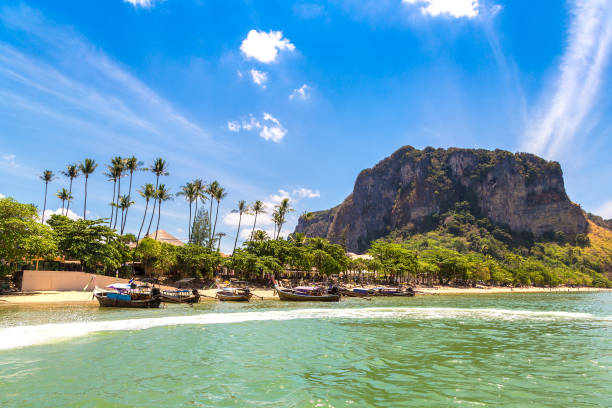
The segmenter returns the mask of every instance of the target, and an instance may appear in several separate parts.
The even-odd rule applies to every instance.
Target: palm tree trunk
[[[86,175],[85,178],[85,187],[84,204],[84,212],[83,219],[86,220],[86,212],[87,194],[87,189],[88,179],[88,175]]]
[[[217,252],[220,252],[220,246],[221,238],[223,237],[219,236],[218,245]]]
[[[234,254],[237,244],[237,242],[239,235],[241,224],[242,211],[241,213],[240,211],[239,218],[239,223],[235,240],[234,247],[232,252],[232,256]]]
[[[154,204],[151,217],[147,231],[147,234],[145,235],[149,235],[156,207],[157,202],[158,201],[154,200]],[[159,176],[157,176],[156,181],[156,185],[155,190],[157,193],[158,186]]]
[[[118,215],[119,209],[118,211],[119,206],[120,188],[121,183],[120,182],[120,176],[118,180],[117,199],[116,203],[117,205],[117,209],[115,212],[115,218],[113,226],[113,229],[116,229],[116,227]]]
[[[64,209],[65,201],[66,200],[62,199],[62,216],[64,216]]]
[[[128,202],[132,201],[131,200],[131,191],[132,185],[133,171],[130,171],[130,178],[128,194]],[[125,228],[125,226],[127,219],[129,209],[129,205],[125,210],[125,214],[124,219],[122,223],[123,224],[122,228],[122,232]]]
[[[189,205],[189,216],[188,233],[188,243],[192,242],[191,241],[191,227],[192,209],[192,203],[190,200]]]
[[[220,201],[217,201],[216,215],[215,220],[212,236],[213,238],[214,236],[216,231],[216,227],[218,218],[219,207]],[[210,247],[212,250],[212,243],[213,241],[211,239],[211,243]]]
[[[109,229],[112,225],[114,213],[114,209],[115,207],[114,205],[111,205],[111,215],[109,221]],[[113,190],[112,203],[113,204],[115,203],[116,183],[116,180],[114,180]]]
[[[281,229],[284,222],[280,223],[279,223],[277,235],[277,239],[276,237],[277,241],[280,237]]]
[[[73,178],[70,178],[69,194],[71,197],[72,193],[71,195],[72,190],[72,186]],[[66,210],[66,216],[67,216],[69,209],[70,204],[70,200],[68,200],[68,202]]]
[[[210,226],[212,223],[212,214],[213,198],[211,194],[210,198],[210,202],[209,221],[209,248],[213,249],[212,248],[212,233],[211,235],[212,229],[211,231]]]
[[[45,186],[44,201],[43,210],[41,218],[41,224],[44,223],[44,215],[46,208],[46,204],[47,192],[48,182],[45,182]]]
[[[190,224],[190,228],[191,234],[193,231],[193,225],[197,216],[198,212],[198,199],[196,196],[195,203],[195,210],[193,218],[193,223]],[[190,234],[190,242],[192,238],[192,237]]]
[[[137,245],[140,238],[141,233],[145,222],[148,208],[149,201],[147,198],[146,202],[145,211],[143,217],[143,218],[139,231],[137,239]]]
[[[255,230],[257,217],[258,213],[256,211],[255,213],[254,222],[252,231],[250,239],[251,242],[253,240],[254,232]]]
[[[160,219],[161,211],[161,202],[160,200],[158,207],[158,215],[157,226],[155,236],[155,240],[157,240],[157,235],[158,235]]]

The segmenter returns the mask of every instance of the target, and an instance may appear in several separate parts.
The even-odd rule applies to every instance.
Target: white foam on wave
[[[438,308],[381,308],[327,309],[306,309],[254,312],[220,313],[206,313],[183,316],[173,316],[150,318],[104,321],[79,322],[7,327],[0,329],[0,350],[36,345],[64,339],[85,336],[92,333],[108,331],[142,330],[161,326],[225,324],[255,321],[281,321],[301,319],[378,319],[401,318],[424,319],[446,319],[469,318],[483,320],[581,320],[612,321],[612,316],[596,316],[586,313],[551,311],[537,311],[502,309]]]

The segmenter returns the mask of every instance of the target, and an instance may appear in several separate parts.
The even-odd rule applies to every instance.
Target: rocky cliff
[[[332,209],[308,214],[301,217],[295,231],[311,236],[325,237],[335,243],[345,243],[348,251],[361,252],[367,250],[371,241],[397,230],[410,234],[435,229],[440,222],[440,215],[451,209],[459,202],[468,201],[476,216],[488,219],[517,233],[531,233],[536,236],[561,232],[568,236],[586,232],[588,225],[585,215],[579,206],[570,201],[564,189],[563,175],[559,163],[547,161],[531,154],[458,148],[442,149],[425,148],[421,151],[406,145],[372,168],[364,170],[358,175],[353,192],[338,206]]]

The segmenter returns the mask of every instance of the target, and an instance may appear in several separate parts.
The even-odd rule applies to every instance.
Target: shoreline
[[[415,287],[418,296],[437,295],[471,295],[492,294],[521,293],[578,293],[601,292],[610,292],[612,289],[606,288],[578,287],[560,287],[556,288],[524,287],[517,288],[503,287],[479,287],[473,288],[442,286],[434,287]],[[5,295],[0,295],[0,306],[49,305],[97,305],[97,301],[93,297],[91,292],[80,292],[74,291],[60,292],[42,291],[31,293],[20,293]],[[272,289],[253,289],[252,293],[266,300],[279,300]],[[199,290],[203,296],[200,302],[215,301],[214,297],[217,289]]]

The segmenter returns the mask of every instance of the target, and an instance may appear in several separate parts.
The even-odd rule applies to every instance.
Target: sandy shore
[[[426,295],[496,294],[503,293],[553,293],[612,291],[612,289],[608,289],[584,287],[570,288],[565,287],[553,288],[526,287],[522,288],[496,287],[486,287],[468,288],[448,287],[443,286],[439,287],[416,287],[417,294]],[[0,296],[0,305],[53,304],[61,303],[70,304],[86,304],[97,305],[97,301],[92,296],[92,292],[38,292],[30,294],[24,294],[6,295]],[[274,295],[273,290],[263,289],[257,289],[252,292],[257,296],[261,297],[265,300],[278,300],[278,297]],[[216,289],[200,290],[200,292],[203,296],[201,301],[214,301]]]

